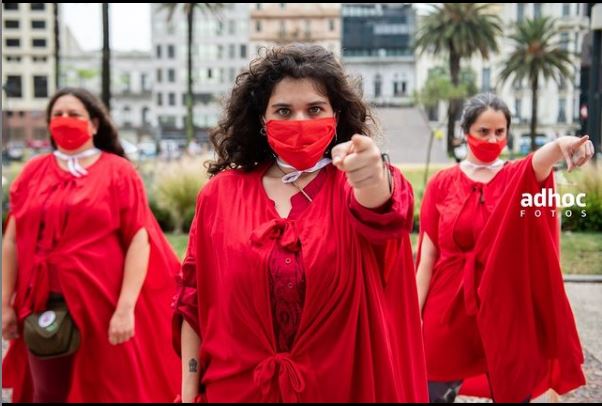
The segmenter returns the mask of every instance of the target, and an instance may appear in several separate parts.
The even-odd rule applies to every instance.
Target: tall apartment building
[[[216,125],[222,110],[224,97],[229,93],[238,74],[248,68],[249,61],[255,55],[249,48],[249,5],[245,3],[230,3],[216,14],[195,11],[192,55],[193,59],[193,90],[195,102],[194,117],[197,138],[203,139],[207,134],[207,129]],[[168,12],[158,4],[152,4],[151,11],[152,55],[153,63],[152,93],[154,109],[159,127],[163,138],[183,138],[185,129],[187,82],[187,29],[186,16],[180,7],[173,15],[172,19],[168,22]]]
[[[340,57],[341,47],[341,21],[340,17],[341,3],[251,3],[252,9],[250,13],[251,20],[249,30],[252,51],[256,56],[262,47],[268,48],[298,42],[318,44]]]
[[[359,79],[364,99],[377,106],[395,106],[411,104],[413,91],[416,87],[415,78],[415,60],[413,45],[416,28],[416,12],[410,3],[343,3],[342,10],[343,33],[342,38],[342,60],[347,70]]]
[[[2,84],[3,146],[8,142],[23,142],[34,139],[45,139],[47,135],[45,116],[45,110],[48,97],[55,91],[54,24],[54,11],[55,3],[4,3],[2,15]]]

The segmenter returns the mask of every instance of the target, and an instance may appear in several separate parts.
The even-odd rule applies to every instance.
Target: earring
[[[265,137],[266,137],[266,133],[265,128],[262,127],[260,130],[260,134]]]

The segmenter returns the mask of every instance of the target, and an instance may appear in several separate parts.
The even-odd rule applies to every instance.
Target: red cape
[[[388,211],[381,214],[359,207],[343,173],[331,166],[324,168],[327,177],[319,193],[295,222],[279,217],[262,184],[265,167],[246,173],[236,170],[225,171],[212,179],[199,196],[189,255],[184,266],[183,285],[176,306],[180,315],[189,319],[202,338],[200,353],[205,398],[210,402],[273,401],[332,402],[385,401],[403,402],[427,401],[426,378],[409,233],[411,229],[413,197],[410,185],[396,169],[393,203]],[[298,331],[290,353],[276,353],[267,274],[267,258],[274,244],[280,244],[288,250],[301,250],[306,277],[306,297]],[[174,342],[178,345],[179,327],[177,322],[174,331]],[[198,294],[190,294],[198,285]]]
[[[42,304],[48,292],[47,271],[49,266],[57,271],[67,305],[80,331],[81,343],[74,360],[74,369],[68,402],[171,402],[179,391],[180,379],[180,364],[176,354],[170,350],[170,302],[175,290],[174,277],[179,268],[178,260],[162,233],[148,206],[142,182],[131,163],[113,154],[103,153],[97,162],[88,168],[89,174],[82,178],[76,178],[59,168],[53,155],[44,155],[29,162],[11,187],[11,214],[16,220],[18,265],[15,307],[22,328],[23,319]],[[125,344],[114,346],[108,342],[108,327],[120,293],[125,255],[132,237],[142,226],[148,231],[151,248],[148,272],[135,309],[135,336]],[[3,365],[3,388],[13,388],[13,402],[30,401],[32,396],[26,349],[22,339],[12,340]],[[50,216],[45,217],[46,227],[52,227],[59,242],[47,256],[36,249],[42,204],[48,200],[55,205]],[[27,293],[30,282],[36,279],[31,295]]]
[[[541,185],[536,179],[532,166],[532,156],[512,164],[512,175],[506,183],[506,189],[496,204],[479,236],[476,246],[464,263],[461,285],[453,288],[457,293],[445,311],[446,320],[462,319],[471,320],[468,325],[476,329],[465,332],[471,337],[475,335],[481,340],[477,347],[467,350],[467,357],[479,360],[475,365],[480,365],[482,373],[488,372],[494,399],[498,402],[519,402],[529,397],[534,398],[550,388],[561,394],[584,384],[585,380],[582,370],[583,356],[573,316],[564,289],[559,259],[559,226],[554,207],[542,209],[539,218],[535,212],[538,208],[523,208],[520,203],[524,193],[539,194],[543,188],[554,188],[552,175]]]

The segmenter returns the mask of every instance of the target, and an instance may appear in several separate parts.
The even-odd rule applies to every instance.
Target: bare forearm
[[[117,309],[126,310],[133,310],[138,298],[148,270],[148,265],[150,253],[150,245],[148,241],[148,235],[145,229],[141,229],[134,237],[131,242],[126,255],[125,262],[124,276],[121,291],[117,305]]]
[[[388,168],[385,168],[381,176],[376,179],[374,185],[367,187],[359,188],[361,189],[354,188],[354,194],[356,199],[362,206],[370,209],[379,207],[386,203],[391,197],[391,189],[389,185],[389,180],[387,176],[391,176]]]
[[[538,182],[541,182],[549,176],[555,164],[564,157],[557,141],[553,141],[546,144],[534,153],[532,161],[532,165]]]
[[[417,272],[416,277],[418,296],[420,313],[422,314],[423,307],[428,293],[432,272],[432,268],[433,264],[432,261],[424,261],[420,263]]]
[[[17,274],[17,251],[16,246],[14,221],[10,219],[7,225],[6,233],[5,233],[2,244],[2,303],[3,307],[11,304],[11,302],[15,287]]]
[[[184,403],[192,402],[199,392],[201,368],[199,360],[199,356],[200,338],[187,321],[182,322],[181,337],[181,347],[182,369],[182,391],[181,396]]]

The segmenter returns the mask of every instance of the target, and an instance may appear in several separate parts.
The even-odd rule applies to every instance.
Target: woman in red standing
[[[491,94],[481,94],[468,101],[461,123],[469,148],[467,159],[458,165],[437,173],[427,186],[421,208],[417,280],[423,323],[430,397],[432,402],[453,401],[459,387],[469,378],[486,373],[491,395],[496,401],[517,402],[533,398],[549,388],[564,393],[585,383],[581,367],[583,358],[572,314],[564,291],[558,258],[558,226],[555,207],[539,208],[521,206],[523,195],[540,193],[543,188],[554,189],[552,166],[562,158],[566,158],[569,170],[584,164],[593,156],[593,147],[587,137],[563,137],[546,145],[524,159],[513,162],[504,162],[498,158],[506,143],[510,124],[510,113],[503,101]]]
[[[96,97],[83,89],[64,89],[55,94],[48,104],[47,119],[55,152],[31,159],[11,186],[9,219],[3,242],[2,273],[2,334],[11,344],[3,365],[3,387],[13,389],[13,401],[56,402],[143,402],[172,401],[180,381],[175,372],[180,366],[176,354],[165,349],[169,343],[170,301],[176,289],[172,279],[179,267],[178,260],[163,236],[148,206],[142,181],[131,163],[127,161],[107,112]],[[79,348],[74,354],[47,359],[33,354],[23,341],[23,323],[28,316],[45,311],[51,303],[64,302],[80,334]],[[44,317],[39,317],[40,327],[44,326]]]
[[[182,401],[200,399],[215,402],[263,401],[282,402],[426,401],[426,380],[409,233],[411,229],[413,197],[411,187],[396,168],[384,165],[379,150],[369,135],[367,108],[348,83],[334,55],[319,46],[294,45],[273,50],[251,64],[249,71],[239,75],[224,118],[212,138],[219,158],[208,167],[213,177],[199,195],[177,301],[174,334],[176,349],[181,350],[183,371]]]

